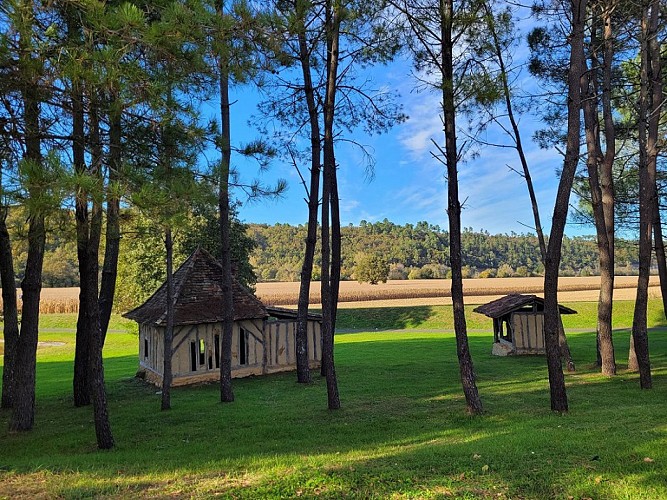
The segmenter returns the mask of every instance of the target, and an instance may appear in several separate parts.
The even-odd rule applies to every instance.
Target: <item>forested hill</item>
[[[381,256],[390,263],[390,279],[449,278],[448,258],[449,248],[449,234],[439,227],[423,222],[415,224],[397,225],[386,220],[370,224],[363,220],[358,227],[350,225],[342,228],[343,250],[342,279],[353,279],[356,264],[367,254],[376,254]],[[522,276],[539,275],[543,269],[540,259],[537,238],[531,234],[491,234],[485,231],[475,231],[467,227],[462,233],[464,277]],[[250,257],[259,281],[297,281],[300,274],[306,227],[283,224],[270,225],[249,224],[247,234],[258,244]],[[565,237],[563,244],[562,276],[598,275],[598,259],[595,237]],[[619,241],[616,248],[616,274],[634,274],[637,268],[637,252],[635,242]]]

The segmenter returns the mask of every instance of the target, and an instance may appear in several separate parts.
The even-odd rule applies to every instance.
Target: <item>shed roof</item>
[[[266,306],[266,309],[270,316],[272,316],[278,319],[288,319],[293,320],[297,319],[297,310],[284,308],[273,306]],[[323,318],[322,314],[308,312],[307,319],[322,322]]]
[[[222,322],[223,305],[221,287],[222,266],[213,256],[204,249],[198,248],[179,268],[173,275],[174,303],[174,325],[179,325]],[[122,315],[141,324],[149,323],[161,326],[166,325],[167,305],[166,281],[144,304]],[[233,277],[234,320],[265,318],[268,314],[263,304]]]
[[[537,304],[540,309],[543,310],[544,304],[544,299],[535,295],[510,294],[506,296],[495,300],[483,305],[476,307],[473,311],[495,319],[532,304]],[[559,304],[559,309],[561,314],[576,314],[576,311],[565,306]]]

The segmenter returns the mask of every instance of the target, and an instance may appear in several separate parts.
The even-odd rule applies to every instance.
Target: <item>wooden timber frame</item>
[[[222,327],[220,280],[221,269],[215,258],[199,248],[174,274],[174,333],[172,355],[172,386],[178,386],[219,380]],[[236,378],[294,370],[296,366],[296,311],[266,306],[234,279],[234,321],[232,343],[232,377]],[[139,376],[156,385],[161,387],[164,358],[164,340],[166,324],[166,285],[162,285],[143,305],[123,315],[139,323]],[[309,314],[307,326],[309,365],[313,368],[319,367],[321,359],[321,315]]]
[[[545,354],[544,325],[544,300],[538,296],[532,295],[511,294],[478,307],[472,311],[480,313],[492,318],[493,322],[494,342],[494,348],[492,352],[499,355],[516,354]],[[576,314],[575,310],[559,305],[559,314]],[[563,328],[561,320],[560,328]],[[503,348],[497,348],[499,344]]]

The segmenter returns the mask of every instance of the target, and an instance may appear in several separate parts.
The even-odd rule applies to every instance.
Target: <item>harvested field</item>
[[[383,307],[405,305],[439,305],[451,303],[451,280],[400,280],[377,285],[361,284],[351,281],[341,282],[340,291],[340,307]],[[510,293],[518,293],[542,295],[543,285],[543,277],[511,278],[471,279],[464,280],[464,293],[468,304],[484,303]],[[588,301],[596,301],[599,288],[599,277],[564,277],[559,280],[559,300],[565,302]],[[296,306],[299,287],[299,282],[258,283],[256,293],[261,300],[268,304],[287,306]],[[637,277],[629,276],[618,276],[615,280],[615,300],[634,300]],[[659,297],[658,276],[651,276],[649,293],[651,297]],[[311,290],[311,304],[319,304],[320,299],[319,283],[313,283]]]
[[[406,306],[451,304],[450,280],[399,280],[376,285],[362,284],[352,281],[341,282],[340,291],[340,308]],[[480,304],[493,300],[509,293],[542,294],[543,278],[539,277],[523,278],[464,279],[465,300],[467,304]],[[596,301],[598,297],[599,277],[564,277],[559,280],[559,301],[570,302]],[[41,313],[78,313],[78,287],[69,288],[43,288],[40,309]],[[265,304],[296,307],[299,287],[299,282],[270,282],[256,284],[256,294]],[[615,280],[615,300],[634,300],[637,278],[632,276],[618,276]],[[660,296],[658,276],[651,276],[649,297],[655,298]],[[314,282],[311,289],[311,304],[317,306],[320,302],[319,282]]]

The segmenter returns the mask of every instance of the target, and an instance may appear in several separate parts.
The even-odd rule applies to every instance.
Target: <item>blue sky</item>
[[[409,62],[403,60],[373,71],[372,75],[378,86],[386,86],[399,92],[408,120],[384,135],[368,137],[361,132],[354,135],[355,140],[364,144],[375,159],[374,176],[368,177],[362,154],[357,150],[342,145],[337,150],[342,225],[357,224],[362,220],[373,222],[386,219],[398,224],[413,223],[424,220],[444,228],[448,225],[446,211],[447,190],[444,166],[432,157],[432,138],[443,144],[438,95],[427,91],[413,92],[415,82],[411,75]],[[493,234],[514,232],[519,233],[533,232],[533,218],[524,179],[506,165],[520,168],[515,150],[485,147],[477,158],[468,160],[459,166],[459,180],[460,198],[464,205],[461,225],[478,230],[486,230]],[[291,164],[274,160],[269,171],[260,174],[258,167],[250,163],[237,163],[245,180],[258,176],[269,183],[280,177],[288,181],[288,191],[278,200],[262,200],[245,203],[240,210],[240,218],[246,222],[273,224],[277,223],[304,224],[307,219],[306,195],[297,173]],[[558,181],[556,172],[563,159],[556,150],[541,150],[530,139],[539,123],[535,117],[526,116],[522,118],[522,132],[545,231],[549,230]],[[248,125],[248,119],[254,112],[258,98],[250,88],[237,88],[233,97],[232,118],[233,141],[246,142],[257,135]],[[567,235],[594,234],[593,228],[570,223],[566,228]],[[491,129],[487,138],[493,141],[499,136]],[[536,85],[532,79],[525,77],[525,85]],[[519,50],[515,55],[515,63],[521,55]]]

